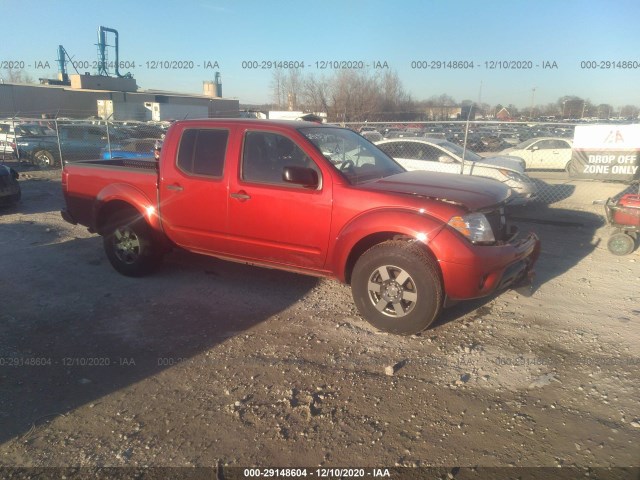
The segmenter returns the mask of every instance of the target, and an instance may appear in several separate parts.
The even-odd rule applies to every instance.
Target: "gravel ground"
[[[22,173],[23,200],[18,206],[0,210],[0,244],[2,255],[0,337],[0,466],[453,466],[640,466],[640,354],[640,252],[618,259],[605,250],[609,230],[595,212],[520,210],[518,224],[522,230],[535,230],[543,240],[535,295],[526,298],[510,290],[484,300],[461,303],[447,310],[436,326],[418,336],[402,337],[378,333],[357,315],[348,287],[332,281],[230,263],[177,251],[168,256],[162,269],[150,277],[136,279],[119,276],[106,261],[100,238],[62,221],[59,173],[34,171]]]

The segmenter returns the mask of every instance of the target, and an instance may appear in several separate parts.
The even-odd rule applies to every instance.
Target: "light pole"
[[[565,108],[567,101],[568,100],[564,100],[562,103],[563,107],[562,114],[562,120],[566,119],[565,118]]]

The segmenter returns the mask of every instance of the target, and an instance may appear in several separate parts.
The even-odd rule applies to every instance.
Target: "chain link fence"
[[[29,118],[0,119],[0,155],[4,161],[12,161],[24,166],[30,166],[36,168],[60,168],[64,163],[85,160],[108,159],[116,157],[136,158],[153,157],[154,142],[163,137],[169,124],[162,123],[130,121],[126,122],[115,122],[99,120],[84,120]]]
[[[579,209],[603,209],[600,205],[609,198],[616,200],[626,193],[640,193],[638,182],[618,182],[578,179],[571,178],[567,170],[572,158],[572,141],[576,124],[562,123],[520,123],[516,122],[452,121],[448,122],[389,122],[343,123],[338,125],[352,129],[367,138],[409,170],[423,170],[485,177],[500,181],[511,187],[515,194],[512,204],[533,207],[562,206]]]
[[[572,179],[567,172],[567,164],[571,159],[571,152],[574,124],[556,123],[541,123],[459,122],[430,122],[396,123],[385,122],[340,124],[362,134],[409,170],[423,170],[486,177],[505,183],[515,192],[513,204],[530,207],[563,205],[578,209],[602,208],[597,205],[609,198],[617,199],[626,193],[638,193],[638,184]],[[85,120],[34,118],[0,118],[0,156],[6,162],[14,162],[26,168],[56,169],[68,162],[115,158],[152,158],[155,140],[161,139],[169,126],[168,122],[129,121],[123,122],[105,121],[98,118]]]

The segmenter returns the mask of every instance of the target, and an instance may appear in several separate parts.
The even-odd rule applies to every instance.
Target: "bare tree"
[[[640,111],[640,110],[637,106],[631,105],[626,105],[620,108],[620,117],[631,118],[638,118]],[[612,111],[613,113],[613,108]]]
[[[6,83],[13,83],[34,84],[36,83],[34,79],[23,69],[18,69],[6,68],[3,73],[2,77]]]
[[[301,100],[303,105],[310,110],[314,112],[328,112],[330,109],[329,100],[330,92],[330,82],[324,77],[317,79],[312,75],[308,75],[303,81],[302,87]]]
[[[285,96],[285,85],[286,81],[284,71],[281,69],[277,69],[273,71],[271,84],[272,94],[272,101],[278,108],[282,108],[284,102]]]

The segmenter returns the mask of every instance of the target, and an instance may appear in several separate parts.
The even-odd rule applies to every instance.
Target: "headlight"
[[[450,219],[448,223],[449,225],[458,231],[473,243],[486,243],[495,242],[495,238],[490,224],[484,214],[480,213],[471,213],[463,216],[455,216]]]

